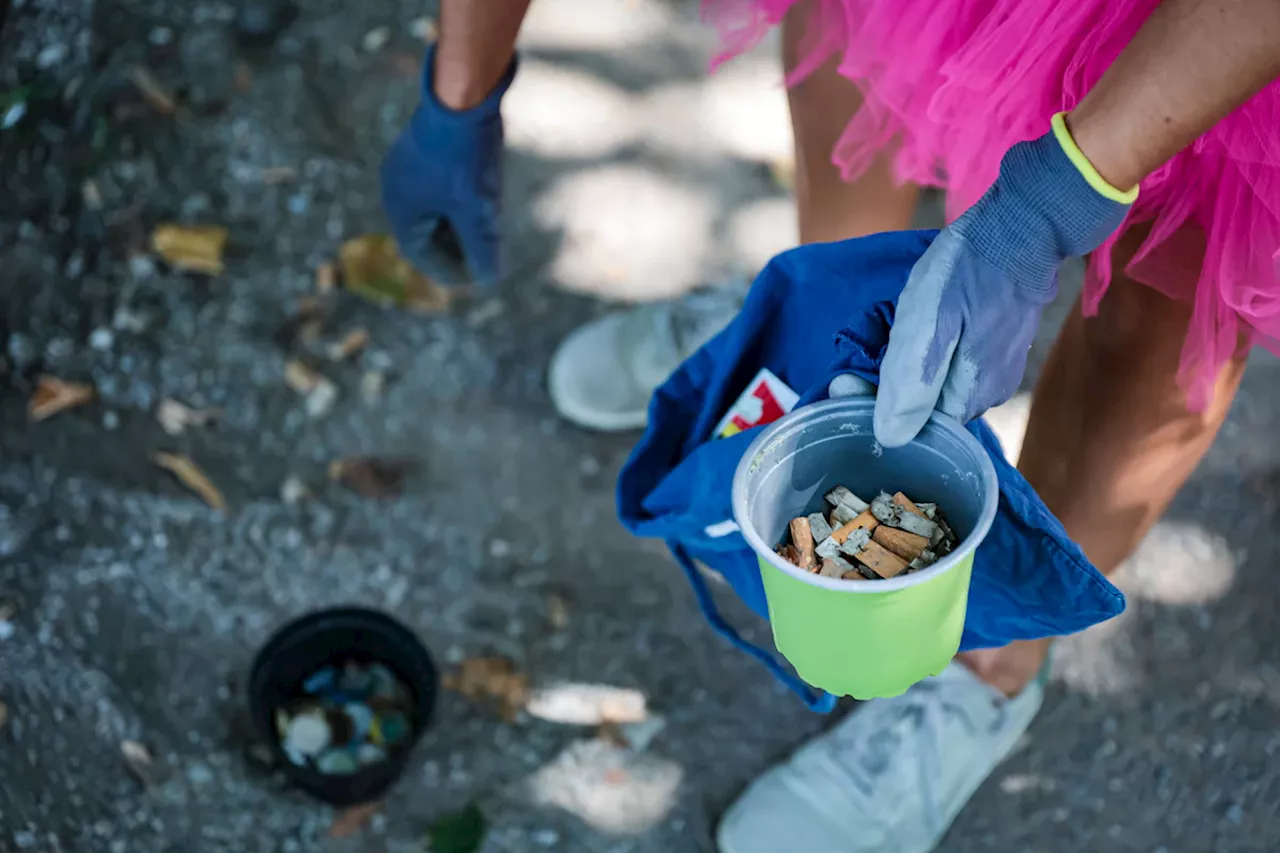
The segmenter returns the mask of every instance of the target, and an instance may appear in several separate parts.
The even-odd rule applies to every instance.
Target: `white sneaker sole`
[[[647,399],[645,409],[613,412],[592,407],[577,400],[566,386],[559,367],[562,351],[557,351],[548,369],[548,392],[553,404],[560,416],[580,427],[598,432],[617,432],[641,430],[647,425]]]

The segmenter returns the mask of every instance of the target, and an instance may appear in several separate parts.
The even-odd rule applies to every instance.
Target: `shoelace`
[[[842,753],[836,763],[841,771],[866,796],[870,797],[875,789],[875,780],[895,758],[903,738],[919,732],[922,736],[917,750],[920,791],[930,832],[940,833],[943,827],[943,816],[939,807],[938,786],[941,780],[943,748],[943,729],[948,713],[973,734],[980,729],[962,705],[947,700],[942,684],[930,679],[913,686],[906,694],[893,700],[899,707],[898,717],[876,731],[868,733],[856,732],[853,738],[838,741]],[[996,703],[997,715],[988,730],[990,734],[999,731],[1007,722],[1007,703]]]

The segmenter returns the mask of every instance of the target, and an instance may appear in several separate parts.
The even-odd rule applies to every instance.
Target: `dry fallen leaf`
[[[220,275],[225,271],[222,258],[228,235],[227,229],[221,226],[185,226],[173,224],[164,224],[156,227],[151,236],[151,248],[163,257],[169,264],[178,269],[210,275]]]
[[[401,306],[420,313],[438,313],[447,309],[453,299],[450,291],[432,282],[414,269],[399,253],[394,238],[388,235],[372,234],[348,240],[340,249],[340,263],[345,287],[355,294],[378,303]]]
[[[498,700],[500,716],[509,723],[525,705],[529,697],[528,678],[516,670],[514,663],[508,659],[499,657],[478,657],[464,660],[455,673],[445,676],[441,682],[445,688],[459,693],[471,701],[490,699]]]
[[[322,374],[299,360],[292,360],[286,363],[284,376],[286,384],[297,393],[304,395],[309,394],[317,388],[325,378]]]
[[[150,70],[142,66],[134,66],[128,70],[128,77],[146,101],[159,113],[163,115],[172,115],[176,109],[176,101],[171,92],[157,80]]]
[[[46,374],[38,377],[36,389],[29,401],[28,408],[29,416],[32,421],[41,421],[66,410],[80,406],[93,400],[97,394],[94,386],[84,383],[68,382]]]
[[[203,427],[219,416],[219,410],[213,409],[194,409],[171,398],[165,398],[160,403],[156,414],[157,420],[166,433],[173,436],[181,435],[189,427]]]
[[[180,482],[196,494],[210,507],[219,511],[225,510],[226,506],[223,495],[202,470],[189,459],[183,455],[160,452],[153,457],[155,464],[173,473]]]
[[[330,478],[364,497],[384,499],[397,497],[402,493],[405,478],[413,463],[410,459],[394,457],[353,457],[335,461],[330,464],[328,473]]]
[[[382,809],[383,805],[382,801],[372,801],[352,806],[339,813],[331,825],[328,834],[332,838],[345,838],[356,834],[372,816]]]
[[[332,361],[342,361],[357,353],[367,345],[370,339],[369,332],[363,328],[358,328],[349,332],[339,341],[331,345],[328,350],[328,355]]]
[[[155,784],[158,780],[158,774],[152,754],[146,746],[136,741],[130,740],[123,740],[120,744],[121,753],[130,771],[145,787]]]

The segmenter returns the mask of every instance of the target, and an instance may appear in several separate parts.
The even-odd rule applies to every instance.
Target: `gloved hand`
[[[1058,268],[1065,259],[1095,250],[1121,223],[1137,194],[1137,187],[1123,193],[1106,183],[1074,144],[1061,113],[1053,118],[1051,131],[1041,138],[1013,146],[1003,158],[999,176],[984,196],[937,237],[914,267],[899,299],[881,372],[874,421],[875,439],[885,447],[898,447],[912,441],[936,409],[965,423],[1008,399],[1018,387],[1043,309],[1056,296]]]
[[[482,284],[493,284],[500,274],[499,214],[502,184],[503,125],[499,105],[517,70],[514,61],[494,91],[477,107],[459,112],[448,108],[435,97],[433,85],[435,46],[428,51],[423,67],[422,100],[407,127],[389,150],[381,169],[383,203],[402,254],[420,271],[444,285],[459,285],[469,280]]]

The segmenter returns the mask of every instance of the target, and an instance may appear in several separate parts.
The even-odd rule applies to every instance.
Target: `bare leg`
[[[435,95],[447,106],[456,111],[478,106],[497,85],[514,57],[516,39],[531,0],[441,0],[439,37],[436,46],[434,76]]]
[[[888,154],[877,159],[870,170],[854,181],[844,182],[837,167],[831,162],[834,145],[863,99],[854,83],[838,74],[834,58],[788,92],[795,147],[796,193],[801,243],[833,241],[910,227],[918,195],[916,186],[897,184],[890,173]],[[790,69],[799,61],[799,43],[810,17],[810,4],[807,0],[794,6],[783,21],[783,67]]]
[[[1094,564],[1106,574],[1115,570],[1161,515],[1210,446],[1224,420],[1244,372],[1244,353],[1227,365],[1219,375],[1209,407],[1202,413],[1189,412],[1174,379],[1190,316],[1190,306],[1169,299],[1118,272],[1095,317],[1084,319],[1077,308],[1062,330],[1036,386],[1019,468]],[[1047,653],[1049,641],[1041,640],[960,655],[960,659],[986,681],[1009,695],[1015,695],[1037,674]],[[1142,234],[1129,234],[1116,249],[1115,268],[1120,271],[1141,242]]]

